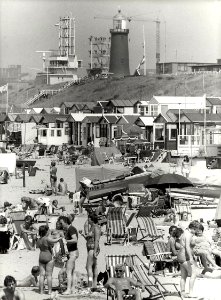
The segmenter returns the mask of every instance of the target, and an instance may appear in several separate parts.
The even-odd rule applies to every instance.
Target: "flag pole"
[[[6,115],[8,115],[8,82],[7,84],[7,89],[6,102]]]
[[[145,35],[144,24],[143,27],[143,50],[144,64],[144,76],[146,76],[146,46],[145,39]]]

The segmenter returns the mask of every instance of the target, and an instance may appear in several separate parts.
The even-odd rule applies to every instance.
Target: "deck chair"
[[[176,257],[172,257],[172,253],[168,251],[167,246],[167,244],[162,240],[158,240],[153,242],[149,241],[145,241],[143,245],[143,254],[147,257],[149,264],[149,268],[148,266],[149,272],[150,274],[154,273],[157,274],[157,268],[161,268],[159,269],[162,270],[164,275],[165,275],[165,267],[167,266],[171,266],[173,271],[175,268],[176,263],[177,265],[177,261]]]
[[[171,296],[175,295],[180,297],[183,300],[183,298],[181,294],[178,289],[176,284],[171,282],[172,283],[161,283],[159,279],[154,275],[153,274],[149,274],[148,266],[145,264],[143,262],[137,255],[134,255],[133,258],[133,267],[132,265],[133,270],[132,275],[134,275],[136,279],[144,285],[146,290],[149,294],[148,300],[149,299],[162,299],[166,300],[165,296]],[[166,286],[172,286],[174,291],[172,292],[167,290]]]
[[[139,216],[138,214],[138,217],[136,216],[137,221],[138,225],[138,230],[141,232],[142,238],[137,241],[143,241],[146,239],[153,241],[161,237],[162,239],[164,234],[163,230],[158,230],[155,224],[153,219],[151,217]]]
[[[105,259],[106,263],[106,270],[108,273],[109,277],[115,277],[115,269],[116,265],[124,265],[125,269],[125,273],[124,276],[127,277],[133,277],[132,273],[130,272],[132,271],[131,266],[133,264],[131,255],[106,255]],[[112,299],[116,299],[116,296],[113,290],[108,288],[107,291],[107,300],[108,300],[110,296]],[[131,296],[128,295],[123,298],[125,299],[135,299]]]
[[[24,222],[25,216],[25,212],[23,211],[17,211],[15,212],[11,212],[10,215],[11,220],[14,232],[14,234],[12,238],[11,237],[12,243],[11,247],[12,249],[14,248],[20,243],[22,239],[21,234],[21,224],[25,223]]]
[[[129,236],[128,231],[126,227],[125,210],[127,209],[124,207],[109,207],[109,209],[107,213],[107,245],[112,245],[113,241],[118,242],[122,240],[123,238],[123,243],[128,242],[129,242]]]
[[[174,203],[174,207],[176,212],[179,217],[179,220],[189,221],[193,219],[192,218],[191,205],[187,203]]]

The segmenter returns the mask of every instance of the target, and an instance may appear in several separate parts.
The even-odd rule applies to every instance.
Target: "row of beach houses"
[[[157,148],[171,150],[176,154],[181,155],[186,154],[192,156],[199,155],[218,156],[221,148],[221,97],[207,97],[204,95],[200,97],[153,96],[150,100],[115,100],[91,102],[65,102],[61,103],[60,107],[34,107],[24,109],[22,113],[12,112],[0,115],[0,141],[11,140],[21,144],[32,144],[37,142],[48,146],[52,145],[73,144],[79,146],[85,146],[89,143],[93,143],[95,147],[115,145],[121,149],[125,144],[134,140],[145,142],[155,149]]]

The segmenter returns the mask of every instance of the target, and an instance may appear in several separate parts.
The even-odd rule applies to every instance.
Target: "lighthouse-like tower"
[[[128,39],[129,29],[126,28],[127,22],[127,18],[121,14],[121,10],[119,8],[118,13],[118,14],[113,17],[113,29],[110,30],[111,36],[110,62],[110,65],[109,72],[114,74],[111,76],[117,77],[121,77],[130,75],[129,64],[129,60]]]

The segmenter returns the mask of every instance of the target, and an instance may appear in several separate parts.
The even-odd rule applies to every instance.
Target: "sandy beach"
[[[51,159],[47,158],[42,158],[37,160],[36,161],[36,165],[39,169],[35,177],[26,176],[26,187],[23,187],[23,183],[22,179],[16,179],[12,176],[9,183],[0,187],[1,191],[0,205],[1,207],[6,200],[13,204],[19,204],[22,196],[38,197],[41,195],[30,195],[28,191],[38,188],[43,188],[42,179],[49,183],[49,168]],[[25,250],[12,250],[7,253],[9,254],[0,254],[0,284],[2,287],[4,278],[7,275],[12,275],[18,280],[22,279],[30,273],[31,267],[38,264],[39,250],[31,251]],[[105,271],[105,255],[112,254],[138,254],[146,263],[146,258],[142,256],[142,244],[122,246],[118,244],[109,246],[105,246],[106,236],[102,235],[100,243],[101,251],[98,257],[98,267],[99,271]],[[196,179],[197,178],[199,182],[205,183],[205,180],[214,182],[214,184],[220,184],[221,176],[221,170],[205,170],[204,174],[199,166],[193,166],[191,172],[191,177]],[[58,170],[58,178],[63,177],[67,183],[69,191],[75,191],[74,165],[70,167],[61,164],[57,166]],[[80,235],[78,245],[80,254],[76,264],[76,271],[86,275],[85,267],[87,254],[86,252],[85,239]],[[58,199],[59,205],[64,205],[69,213],[73,211],[73,205],[70,201],[67,196],[50,196],[51,200]],[[35,300],[48,299],[48,294],[41,295],[40,296],[36,290],[23,290],[27,299]],[[193,219],[198,219],[203,216],[207,220],[212,219],[215,214],[215,208],[214,210],[201,212],[197,211],[193,211]],[[74,224],[78,230],[82,229],[87,217],[86,213],[82,214],[84,215],[76,216]],[[221,280],[207,280],[207,290],[209,289],[214,291]],[[162,282],[172,282],[179,283],[179,278],[174,278],[170,276],[160,276]],[[202,294],[201,286],[205,285],[201,280],[197,280],[195,289],[198,294]],[[56,286],[57,282],[57,276],[59,269],[55,267],[53,275],[53,285]],[[92,298],[106,298],[106,293],[96,293],[89,296]],[[204,292],[202,299],[216,299],[214,295],[208,298]],[[180,299],[174,295],[173,297],[168,297],[168,299]],[[72,299],[80,299],[80,298],[76,296]],[[53,227],[53,221],[49,225]],[[167,238],[166,233],[164,238]],[[216,282],[216,287],[213,286]]]

